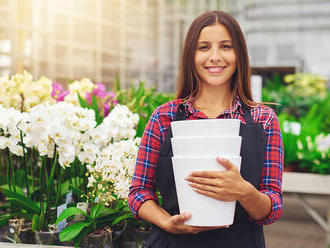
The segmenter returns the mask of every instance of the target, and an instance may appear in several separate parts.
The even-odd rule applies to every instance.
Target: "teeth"
[[[210,67],[206,69],[209,71],[212,72],[221,72],[223,69],[223,67]]]

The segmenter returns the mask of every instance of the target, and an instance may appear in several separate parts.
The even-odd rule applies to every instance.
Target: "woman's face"
[[[230,87],[231,78],[234,73],[236,69],[236,57],[231,38],[227,30],[224,25],[218,23],[213,25],[204,27],[201,31],[198,39],[196,48],[194,56],[194,61],[195,67],[199,76],[200,76],[202,85],[207,84],[210,86],[226,86]]]

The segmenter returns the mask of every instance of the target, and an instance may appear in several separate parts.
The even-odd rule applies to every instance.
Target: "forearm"
[[[260,220],[268,216],[271,211],[271,200],[269,196],[258,191],[254,186],[247,182],[246,183],[244,187],[245,187],[245,192],[242,197],[239,201],[242,206],[247,212],[252,219],[256,220]]]
[[[138,211],[138,216],[142,219],[153,224],[158,226],[163,229],[165,229],[164,227],[164,223],[171,217],[169,213],[168,213],[160,206],[154,201],[153,200],[149,200],[144,202],[141,206]]]

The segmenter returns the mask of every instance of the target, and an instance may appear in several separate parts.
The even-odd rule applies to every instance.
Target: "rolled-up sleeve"
[[[129,203],[129,207],[132,212],[137,219],[138,217],[138,211],[141,206],[145,201],[150,200],[159,201],[156,194],[155,173],[155,168],[157,163],[159,151],[161,143],[161,139],[162,135],[159,123],[159,115],[156,109],[148,122],[145,130],[142,137],[139,149],[134,173],[131,185],[128,199]]]
[[[284,156],[282,136],[278,119],[275,113],[272,109],[268,109],[268,114],[265,116],[266,120],[264,127],[267,144],[266,149],[264,161],[264,165],[262,173],[262,180],[260,186],[259,191],[267,195],[271,200],[271,210],[269,214],[264,219],[260,220],[254,220],[255,223],[262,224],[270,224],[274,222],[279,219],[282,213],[283,206],[282,197],[282,186],[283,164]]]

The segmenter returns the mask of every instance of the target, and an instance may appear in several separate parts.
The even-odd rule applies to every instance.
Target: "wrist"
[[[162,216],[162,217],[159,221],[159,222],[158,226],[162,229],[168,232],[169,232],[170,227],[170,223],[169,219],[171,218],[171,215],[167,214],[169,215],[166,215]]]
[[[238,200],[240,203],[245,205],[245,204],[249,202],[254,198],[253,196],[257,193],[259,193],[252,184],[247,181],[244,180],[242,184],[241,189],[242,189],[241,194]]]

